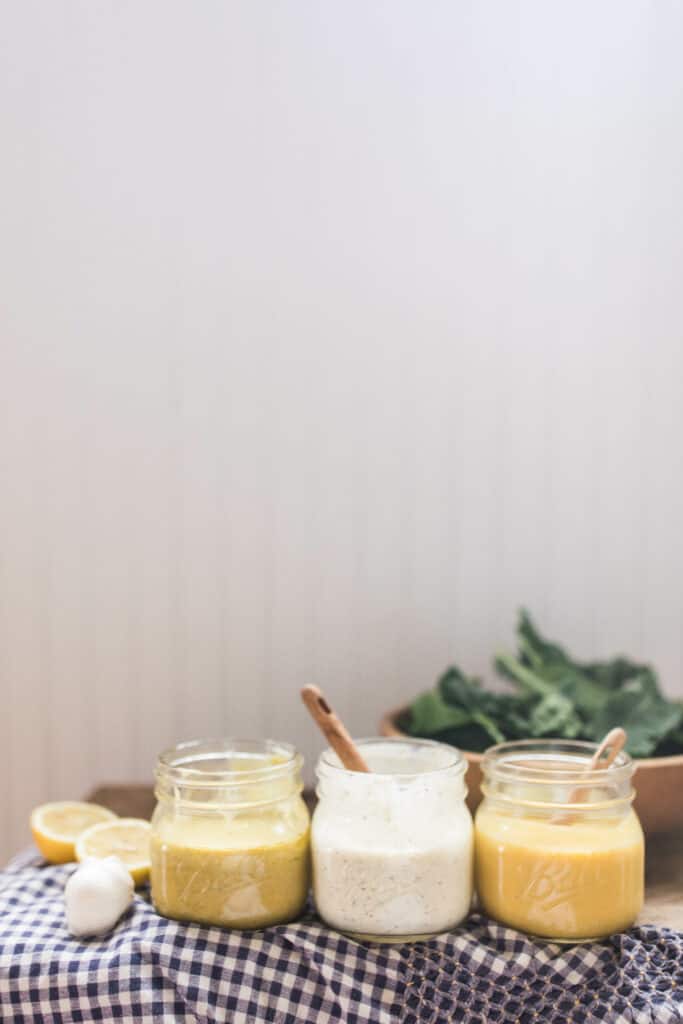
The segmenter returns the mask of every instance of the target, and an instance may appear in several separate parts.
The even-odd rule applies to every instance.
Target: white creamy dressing
[[[453,761],[454,750],[439,745],[425,746],[387,741],[361,747],[373,774],[350,773],[327,765],[319,766],[320,802],[314,815],[311,838],[315,900],[321,917],[335,928],[358,935],[392,938],[433,934],[453,928],[469,911],[472,895],[472,820],[464,802],[465,791],[461,775],[443,767]]]

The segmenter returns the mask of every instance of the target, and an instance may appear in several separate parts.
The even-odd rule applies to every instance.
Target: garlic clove
[[[100,859],[87,858],[68,879],[65,889],[65,905],[67,926],[72,935],[79,937],[102,935],[111,930],[132,901],[134,893],[134,883],[123,863],[115,856]]]

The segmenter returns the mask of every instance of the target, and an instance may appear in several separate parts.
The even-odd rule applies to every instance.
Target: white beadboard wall
[[[158,750],[182,738],[216,733],[290,738],[312,759],[320,746],[297,701],[299,685],[322,684],[357,734],[373,733],[381,712],[429,685],[451,657],[485,674],[493,648],[511,643],[515,608],[525,602],[546,629],[588,656],[624,651],[656,662],[668,692],[683,694],[683,399],[683,131],[682,6],[673,2],[517,0],[286,2],[239,0],[9,0],[0,39],[0,750],[0,855],[27,841],[27,813],[41,800],[82,796],[95,782],[149,779]]]

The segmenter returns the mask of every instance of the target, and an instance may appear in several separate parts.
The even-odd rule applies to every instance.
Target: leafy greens
[[[661,693],[654,669],[621,656],[606,662],[576,662],[562,647],[543,638],[525,610],[521,610],[517,628],[518,654],[500,653],[494,659],[495,670],[515,688],[502,693],[484,689],[476,677],[466,675],[456,666],[448,667],[433,689],[419,695],[402,717],[400,726],[412,735],[434,738],[471,751],[483,751],[487,746],[507,740],[549,737],[599,741],[609,729],[621,725],[628,733],[627,750],[636,758],[683,752],[683,703],[667,700]]]

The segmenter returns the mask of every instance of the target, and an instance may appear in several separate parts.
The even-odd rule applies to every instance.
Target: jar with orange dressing
[[[630,927],[642,908],[644,889],[644,842],[641,826],[631,805],[634,795],[631,783],[634,767],[630,757],[622,752],[608,770],[587,770],[597,746],[586,742],[550,740],[506,743],[488,749],[482,762],[484,799],[475,817],[475,876],[480,905],[487,914],[503,923],[536,936],[562,942],[589,941]]]

